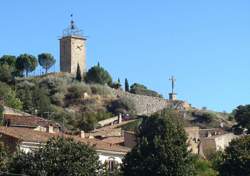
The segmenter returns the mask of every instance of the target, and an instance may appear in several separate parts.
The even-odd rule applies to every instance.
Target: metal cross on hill
[[[170,76],[172,77],[168,79],[171,81],[172,85],[172,94],[174,94],[174,89],[176,80],[174,76]]]

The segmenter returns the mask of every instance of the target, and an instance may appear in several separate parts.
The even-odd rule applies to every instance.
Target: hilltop
[[[221,121],[228,128],[233,125],[228,120],[228,114],[196,109],[186,102],[180,100],[172,101],[167,100],[159,96],[151,96],[132,93],[122,90],[121,86],[112,88],[108,85],[104,85],[77,81],[73,75],[68,73],[53,73],[34,77],[16,77],[13,85],[16,91],[16,95],[22,102],[22,108],[25,112],[53,120],[64,124],[68,129],[75,130],[83,130],[88,131],[94,129],[98,121],[113,117],[120,113],[127,114],[132,118],[139,116],[152,114],[166,108],[172,108],[178,110],[183,116],[183,121],[186,126],[198,126],[202,128],[216,128],[221,126]]]

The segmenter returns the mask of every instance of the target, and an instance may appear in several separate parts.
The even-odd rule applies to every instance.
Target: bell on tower
[[[77,70],[77,66],[79,62],[80,69],[82,74],[86,71],[86,47],[85,49],[86,43],[86,39],[83,35],[81,30],[77,27],[74,20],[73,19],[73,14],[71,14],[71,19],[70,24],[64,31],[63,29],[63,34],[60,40],[60,71],[63,72],[67,72],[75,75]]]

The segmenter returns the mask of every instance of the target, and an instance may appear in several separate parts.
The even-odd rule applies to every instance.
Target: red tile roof
[[[84,143],[94,147],[96,150],[100,150],[118,152],[126,153],[130,151],[130,149],[126,147],[117,145],[112,145],[108,143],[101,141],[102,140],[84,138],[84,139],[77,136],[63,134],[61,133],[50,133],[37,131],[30,129],[26,128],[10,127],[6,127],[0,126],[0,134],[2,134],[13,137],[21,141],[30,142],[37,142],[44,143],[53,137],[58,137],[62,136],[68,138],[73,138],[75,141]]]
[[[10,114],[6,114],[5,113],[4,118],[5,123],[9,123],[8,126],[19,127],[30,127],[34,128],[38,126],[47,127],[50,125],[53,125],[55,127],[59,127],[59,124],[58,124],[54,122],[40,117],[34,116],[23,116]]]

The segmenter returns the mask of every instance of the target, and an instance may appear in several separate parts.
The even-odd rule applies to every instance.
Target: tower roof
[[[65,29],[63,31],[62,37],[73,36],[77,37],[84,38],[84,36],[82,32],[83,31],[79,29],[76,25],[74,20],[73,19],[73,14],[71,14],[71,18],[70,25]]]

